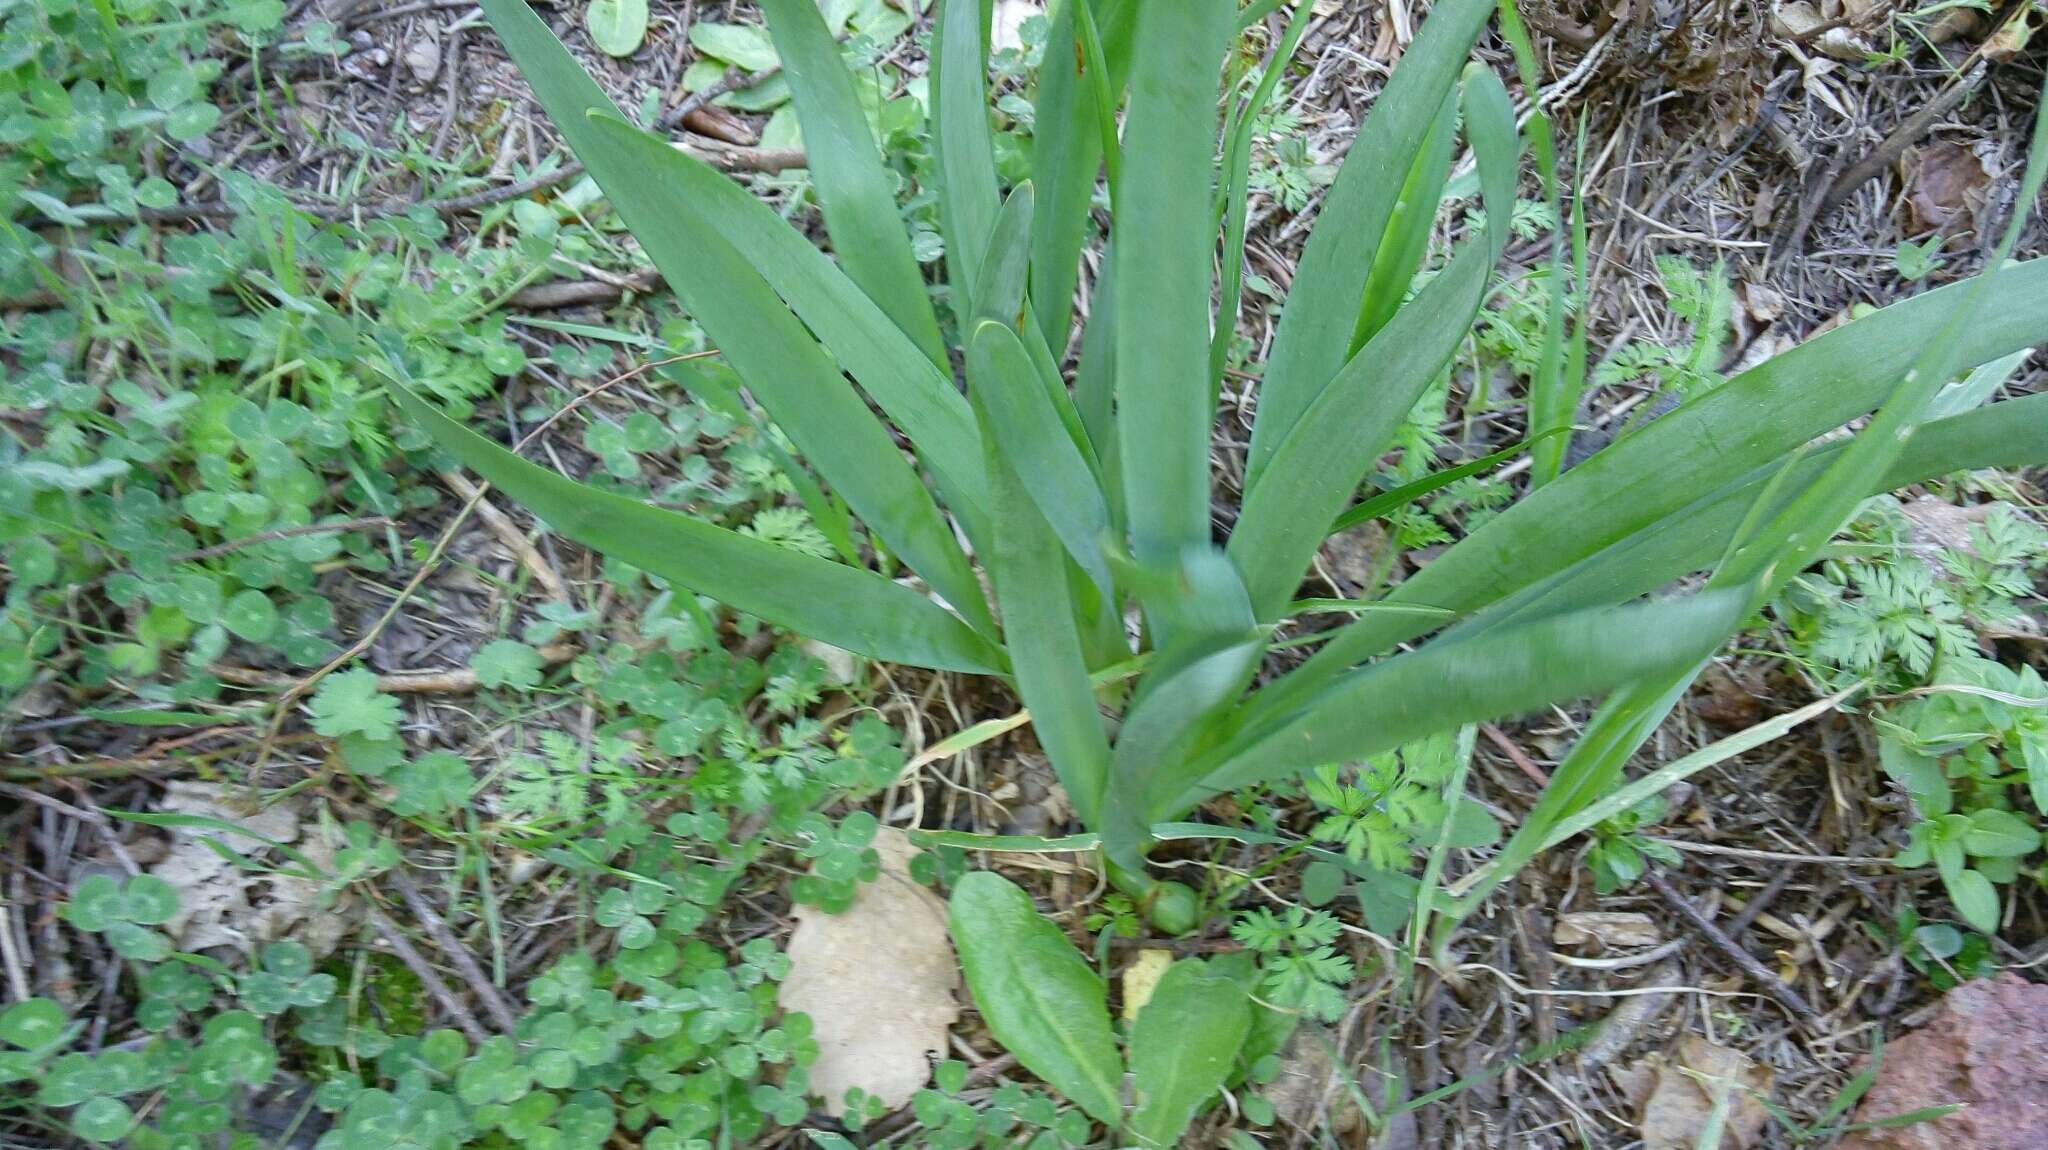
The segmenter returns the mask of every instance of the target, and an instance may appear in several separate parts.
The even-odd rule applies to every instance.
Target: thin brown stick
[[[510,1034],[517,1028],[516,1018],[501,990],[488,979],[474,957],[459,941],[441,917],[421,894],[409,877],[401,871],[393,871],[391,882],[410,910],[469,985],[501,1033]]]
[[[1819,1014],[1796,990],[1782,981],[1779,977],[1673,887],[1661,873],[1652,870],[1645,875],[1646,882],[1691,926],[1726,954],[1767,993],[1801,1020],[1807,1022],[1818,1022]]]
[[[453,993],[437,972],[386,915],[374,905],[370,909],[371,920],[392,950],[420,980],[423,986],[457,1027],[476,1045],[480,1045],[489,1037],[470,1012]]]
[[[536,582],[540,583],[553,600],[572,603],[569,586],[508,515],[491,503],[477,485],[459,472],[445,469],[437,474],[460,497],[473,503],[478,516],[499,540],[510,550]]]

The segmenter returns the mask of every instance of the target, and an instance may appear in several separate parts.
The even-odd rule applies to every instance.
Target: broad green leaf
[[[1121,1116],[1122,1067],[1108,1015],[1103,982],[1057,926],[1039,914],[1025,891],[990,871],[975,871],[961,878],[949,902],[949,927],[969,990],[993,1036],[1024,1066],[1093,1118],[1115,1127]]]
[[[1365,293],[1365,281],[1415,155],[1422,147],[1476,39],[1494,8],[1493,0],[1447,0],[1433,8],[1375,102],[1319,212],[1317,224],[1299,262],[1259,389],[1258,409],[1247,460],[1247,485],[1257,485],[1272,454],[1347,359]]]
[[[876,575],[740,535],[685,515],[586,487],[525,460],[439,413],[406,389],[394,384],[390,389],[400,407],[465,464],[530,509],[561,534],[687,588],[813,638],[875,659],[976,673],[1002,673],[1003,654],[954,615],[914,591]]]
[[[1967,280],[1894,305],[1765,361],[1625,437],[1497,516],[1440,555],[1391,593],[1387,600],[1474,611],[1657,525],[1688,520],[1696,500],[1760,469],[1773,469],[1801,445],[1871,410],[1882,398],[1897,372],[1942,325]],[[2003,305],[1981,311],[1958,335],[1960,362],[1968,364],[1996,359],[2048,336],[2048,260],[2036,260],[1990,273],[1991,292]],[[1416,620],[1382,613],[1365,617],[1338,632],[1306,665],[1280,680],[1278,698],[1296,699],[1344,670],[1430,628]]]
[[[1098,127],[1102,113],[1094,74],[1084,68],[1077,14],[1090,3],[1110,66],[1104,87],[1113,102],[1122,91],[1129,55],[1130,31],[1138,6],[1134,0],[1063,0],[1053,12],[1035,98],[1032,173],[1040,201],[1032,222],[1030,292],[1037,321],[1048,344],[1058,351],[1067,345],[1081,253],[1088,229],[1088,217],[1103,158],[1104,141]]]
[[[764,0],[762,5],[778,53],[786,63],[784,72],[802,130],[806,159],[839,264],[937,366],[949,367],[945,346],[894,195],[892,178],[884,165],[850,73],[841,58],[839,49],[814,0]]]
[[[1142,1147],[1174,1147],[1198,1110],[1222,1089],[1251,1030],[1251,1004],[1244,990],[1233,980],[1198,960],[1181,960],[1170,965],[1131,1025],[1130,1062],[1135,1103],[1127,1129]]]
[[[694,215],[678,212],[671,217],[687,226],[696,220],[731,243],[821,341],[899,428],[934,471],[956,512],[979,517],[984,503],[982,454],[973,414],[948,373],[925,359],[914,343],[826,256],[758,199],[703,162],[617,120],[599,119],[596,129],[670,184],[669,194],[687,200]]]
[[[2023,818],[2009,811],[1987,808],[1972,812],[1969,817],[1972,825],[1964,840],[1965,850],[1972,856],[1990,858],[2018,858],[2030,853],[2041,843],[2041,834]]]
[[[1985,934],[1996,934],[1999,926],[2000,908],[1997,893],[1991,881],[1981,872],[1969,868],[1942,875],[1944,884],[1957,910],[1971,927]]]
[[[28,1050],[36,1050],[57,1040],[64,1030],[68,1020],[62,1007],[55,1001],[45,998],[32,998],[10,1005],[0,1016],[0,1040]]]
[[[963,323],[977,313],[971,290],[980,279],[980,261],[998,210],[998,186],[988,114],[986,29],[979,0],[936,0],[930,83],[931,137],[938,164],[939,198],[949,280],[954,294],[953,307]]]
[[[585,13],[585,23],[593,44],[606,54],[617,57],[628,57],[638,50],[645,38],[648,21],[648,0],[590,0]]]
[[[698,20],[692,23],[688,35],[691,44],[706,55],[721,60],[750,72],[758,72],[779,66],[780,61],[769,35],[760,27]]]
[[[1216,79],[1234,5],[1230,0],[1185,0],[1171,5],[1143,4],[1138,15],[1121,185],[1117,189],[1116,289],[1122,302],[1116,330],[1116,398],[1123,499],[1137,559],[1148,564],[1172,564],[1183,549],[1209,544],[1208,454],[1212,412],[1206,378],[1213,239],[1211,214],[1212,156],[1216,135]]]
[[[1547,618],[1465,641],[1440,641],[1353,672],[1318,694],[1296,713],[1266,727],[1245,732],[1221,748],[1185,765],[1177,799],[1154,814],[1169,819],[1214,795],[1277,778],[1324,763],[1356,759],[1432,733],[1599,692],[1696,664],[1739,626],[1748,608],[1749,590],[1735,589],[1640,605]]]
[[[1035,732],[1084,822],[1092,822],[1102,795],[1110,751],[1088,672],[1067,575],[1068,562],[1059,537],[1018,472],[1019,466],[1044,466],[1034,452],[1047,440],[1070,444],[1053,424],[1014,428],[1026,454],[1012,457],[1003,431],[993,426],[1002,402],[1020,396],[1042,396],[1014,334],[992,322],[982,323],[969,350],[969,379],[987,427],[988,487],[997,524],[988,558],[1019,694],[1032,713]],[[1067,471],[1065,479],[1084,474]]]
[[[626,147],[616,127],[607,134],[596,126],[601,118],[624,119],[522,0],[486,0],[486,13],[559,130],[584,162],[668,282],[777,423],[855,512],[976,629],[992,635],[993,627],[977,580],[925,488],[882,424],[842,377],[837,366],[782,303],[745,257],[699,218],[665,173],[676,169],[648,166],[645,154]]]
[[[984,320],[977,328],[969,347],[969,370],[976,396],[987,415],[989,429],[1030,499],[1068,553],[1104,594],[1111,593],[1112,582],[1102,548],[1110,530],[1106,502],[1093,479],[1094,469],[1064,430],[1016,333],[998,323]]]

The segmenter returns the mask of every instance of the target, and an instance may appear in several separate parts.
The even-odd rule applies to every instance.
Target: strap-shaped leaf
[[[991,228],[973,294],[977,320],[990,320],[1007,325],[1019,325],[1028,288],[1030,248],[1029,239],[1035,212],[1035,185],[1027,181],[1016,186],[1004,200]]]
[[[993,622],[969,565],[923,484],[886,431],[822,349],[733,245],[705,226],[658,168],[649,167],[619,133],[623,117],[522,0],[486,0],[486,13],[552,119],[634,232],[657,267],[779,426],[867,525],[978,629],[993,635]],[[597,127],[605,118],[617,122],[609,133]]]
[[[824,254],[765,204],[704,162],[622,122],[600,117],[595,130],[654,176],[678,227],[701,225],[731,244],[817,336],[927,461],[956,512],[978,517],[984,505],[984,465],[974,415],[949,374],[926,359],[913,342]]]
[[[1248,485],[1256,485],[1272,455],[1322,389],[1348,360],[1366,283],[1407,174],[1494,5],[1493,0],[1447,0],[1432,9],[1369,114],[1324,201],[1315,228],[1299,262],[1260,387],[1257,412],[1248,457]]]
[[[938,163],[940,215],[955,312],[964,325],[977,311],[971,292],[980,279],[980,262],[998,211],[998,187],[988,115],[986,27],[981,0],[937,0],[929,94],[932,143]]]
[[[729,531],[682,514],[588,487],[532,463],[446,417],[399,384],[390,383],[391,394],[402,410],[466,465],[531,510],[561,535],[775,624],[874,659],[970,673],[1000,673],[1006,668],[1002,653],[956,617],[913,590],[873,574]]]
[[[1034,109],[1033,178],[1040,190],[1040,203],[1033,220],[1031,244],[1031,295],[1039,328],[1056,353],[1066,348],[1089,213],[1103,159],[1104,141],[1098,127],[1102,113],[1096,76],[1086,69],[1080,49],[1079,13],[1090,0],[1062,0],[1052,14],[1045,57],[1040,71]],[[1120,96],[1126,77],[1136,0],[1094,0],[1093,11],[1110,73],[1099,87],[1114,101]]]
[[[1093,469],[1066,431],[1039,381],[1039,375],[1017,334],[997,322],[984,321],[976,327],[969,349],[969,369],[975,394],[988,418],[988,428],[1037,512],[1049,524],[1059,543],[1106,596],[1114,591],[1103,547],[1110,529],[1107,505],[1093,478]],[[1009,518],[1000,512],[995,526],[1002,531]]]
[[[1490,71],[1475,67],[1466,86],[1466,123],[1480,167],[1488,214],[1487,236],[1469,242],[1445,270],[1384,325],[1315,400],[1272,457],[1264,478],[1249,490],[1228,551],[1242,572],[1258,619],[1269,622],[1283,612],[1328,529],[1420,397],[1460,345],[1483,298],[1494,260],[1504,243],[1513,200],[1516,148],[1512,107],[1500,82]]]
[[[1448,96],[1411,164],[1375,254],[1350,347],[1353,354],[1377,333],[1400,307],[1427,250],[1444,185],[1448,179],[1457,119],[1453,107],[1455,92]],[[1488,206],[1489,223],[1494,209]]]
[[[1299,712],[1277,723],[1242,734],[1227,745],[1184,766],[1176,800],[1155,812],[1155,820],[1172,818],[1212,796],[1331,762],[1340,762],[1383,751],[1428,734],[1605,691],[1700,661],[1741,624],[1750,602],[1750,589],[1738,588],[1660,602],[1547,618],[1465,641],[1437,642],[1350,673],[1310,700]]]
[[[1014,884],[989,871],[976,871],[961,878],[949,902],[949,927],[970,992],[992,1034],[1025,1067],[1090,1116],[1114,1128],[1121,1118],[1122,1067],[1106,1006],[1106,987],[1057,926],[1039,914],[1028,895]]]
[[[839,49],[814,0],[763,0],[762,5],[802,130],[805,155],[833,247],[844,270],[938,366],[950,366],[930,299],[893,194],[894,187]]]
[[[1161,977],[1131,1025],[1130,1062],[1135,1103],[1127,1129],[1141,1147],[1174,1147],[1201,1106],[1217,1095],[1229,1077],[1253,1024],[1250,999],[1238,983],[1200,960],[1175,961]]]
[[[1206,545],[1209,539],[1208,448],[1212,413],[1206,378],[1213,235],[1210,218],[1212,154],[1216,133],[1216,79],[1234,5],[1230,0],[1181,0],[1171,4],[1143,4],[1139,10],[1121,186],[1117,190],[1116,290],[1119,294],[1116,364],[1117,419],[1125,505],[1135,554],[1142,563],[1172,563],[1184,548]]]
[[[1091,684],[1067,576],[1067,551],[1018,470],[1028,466],[1043,485],[1086,477],[1085,468],[1048,471],[1054,465],[1041,455],[1069,442],[1055,423],[1021,424],[1032,417],[1017,410],[1042,393],[1015,334],[993,322],[981,323],[969,348],[969,379],[983,422],[994,529],[987,556],[1003,619],[1019,694],[1032,713],[1036,734],[1084,822],[1092,822],[1104,788],[1110,750]],[[1085,542],[1100,563],[1100,534]]]
[[[1903,301],[1767,360],[1618,441],[1494,518],[1397,587],[1387,601],[1474,611],[1655,524],[1681,516],[1700,495],[1782,460],[1801,445],[1873,409],[1901,370],[1939,330],[1967,280]],[[1984,363],[2048,338],[2048,260],[2036,260],[1991,272],[1990,293],[2001,306],[1980,310],[1957,336],[1959,363]],[[1262,692],[1293,705],[1344,670],[1428,629],[1413,618],[1377,612],[1342,629],[1309,662]]]

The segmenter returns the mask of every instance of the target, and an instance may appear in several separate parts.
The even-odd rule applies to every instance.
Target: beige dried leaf
[[[877,880],[860,887],[846,913],[833,915],[809,907],[796,908],[797,926],[789,942],[790,969],[777,998],[784,1010],[804,1012],[811,1018],[818,1056],[809,1069],[810,1086],[831,1116],[844,1114],[846,1090],[857,1087],[891,1110],[906,1105],[928,1079],[932,1062],[945,1054],[948,1030],[958,1017],[958,966],[947,934],[945,905],[934,892],[910,879],[907,866],[917,852],[900,829],[882,828],[873,845],[882,858]]]
[[[1770,1067],[1758,1065],[1742,1053],[1690,1033],[1682,1038],[1672,1058],[1652,1054],[1641,1066],[1652,1075],[1652,1084],[1638,1120],[1645,1150],[1693,1150],[1717,1105],[1726,1105],[1720,1144],[1721,1150],[1744,1150],[1757,1142],[1768,1115],[1755,1095],[1768,1093],[1774,1081]]]
[[[1604,949],[1658,945],[1664,939],[1654,920],[1647,914],[1628,912],[1574,912],[1559,915],[1553,931],[1553,941],[1560,946],[1594,946]]]

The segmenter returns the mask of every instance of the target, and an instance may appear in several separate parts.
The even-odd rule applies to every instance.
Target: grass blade
[[[1430,12],[1371,111],[1325,199],[1318,222],[1299,263],[1260,388],[1258,408],[1247,464],[1247,485],[1256,485],[1272,455],[1325,385],[1346,362],[1365,292],[1365,272],[1375,264],[1378,246],[1400,195],[1402,182],[1494,6],[1494,0],[1445,0]]]
[[[1446,98],[1405,177],[1367,279],[1358,320],[1348,350],[1354,356],[1400,308],[1427,249],[1444,185],[1448,178],[1457,121],[1455,88]]]
[[[1210,348],[1210,378],[1212,398],[1220,386],[1231,341],[1235,337],[1242,301],[1248,208],[1250,155],[1256,118],[1266,106],[1306,32],[1313,14],[1313,4],[1302,2],[1298,4],[1250,99],[1233,111],[1224,157],[1225,203],[1221,222],[1224,236],[1221,263],[1221,298]]]
[[[930,299],[893,192],[893,184],[838,46],[813,0],[763,0],[762,5],[800,124],[812,182],[841,267],[938,366],[951,368]]]
[[[1328,530],[1331,535],[1365,522],[1384,517],[1393,511],[1452,484],[1515,458],[1541,441],[1564,435],[1569,429],[1554,429],[1462,464],[1430,474],[1419,480],[1393,488],[1355,504],[1336,519]]]
[[[1575,185],[1584,165],[1585,119],[1580,118],[1570,213],[1573,295],[1578,302],[1562,366],[1554,386],[1531,388],[1529,426],[1532,436],[1544,436],[1532,456],[1531,486],[1538,487],[1558,477],[1568,451],[1572,426],[1583,390],[1587,363],[1587,302],[1588,297],[1587,228],[1584,211],[1584,189]],[[1563,292],[1561,280],[1553,283],[1554,292]],[[1546,437],[1555,431],[1563,436],[1554,441]]]
[[[1205,377],[1211,277],[1210,197],[1212,152],[1216,129],[1215,87],[1225,36],[1235,9],[1230,0],[1189,0],[1171,5],[1147,4],[1139,10],[1125,166],[1117,194],[1116,282],[1121,301],[1116,332],[1116,393],[1124,499],[1136,556],[1146,564],[1172,564],[1184,548],[1208,545],[1209,531],[1208,447],[1212,412]]]
[[[1000,673],[1007,668],[1002,653],[958,618],[916,592],[872,573],[740,535],[689,516],[590,488],[532,463],[448,418],[394,382],[390,392],[402,410],[466,465],[530,509],[562,535],[691,590],[810,637],[876,659],[971,673]]]

